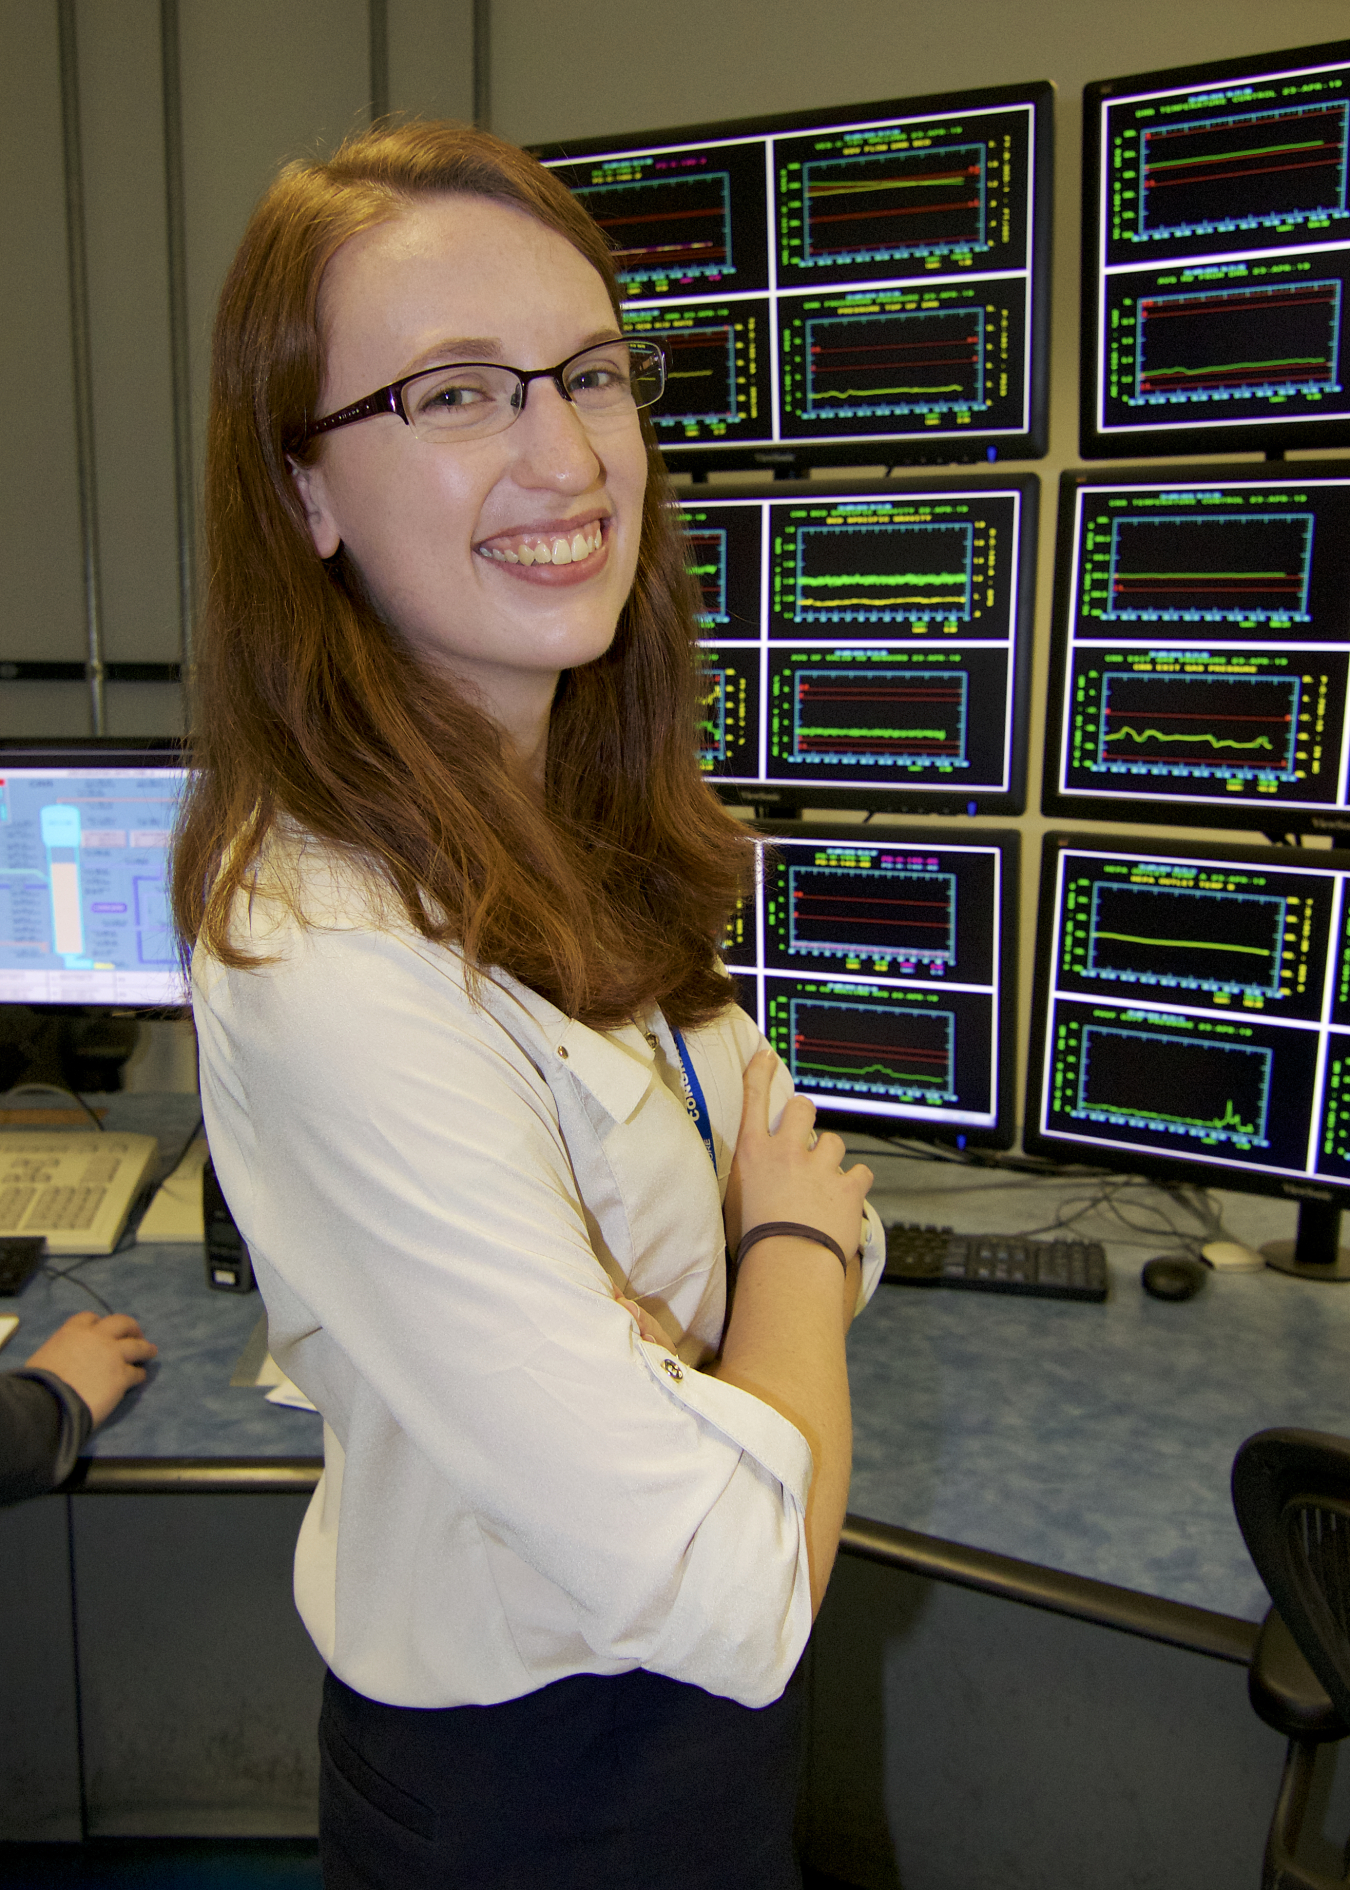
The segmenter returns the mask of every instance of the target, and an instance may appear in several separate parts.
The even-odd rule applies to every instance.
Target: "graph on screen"
[[[1029,1113],[1033,1145],[1043,1135],[1122,1162],[1160,1155],[1199,1170],[1244,1172],[1268,1183],[1317,1177],[1350,1178],[1347,1144],[1350,1060],[1349,856],[1288,849],[1094,846],[1073,835],[1046,839]]]
[[[539,154],[582,200],[612,245],[632,331],[661,341],[672,365],[667,395],[650,413],[663,449],[685,465],[865,463],[868,441],[888,440],[892,460],[1027,457],[1044,451],[1052,93],[1048,85],[1031,85],[545,148]]]
[[[959,1134],[1000,1134],[1007,1083],[1013,985],[1009,912],[1015,876],[1015,836],[983,834],[977,844],[937,830],[864,841],[844,830],[807,827],[776,830],[764,853],[753,908],[743,907],[725,943],[726,962],[740,984],[741,997],[789,1068],[796,1086],[823,1105],[876,1128],[894,1119]]]
[[[1030,600],[1021,581],[1024,536],[1029,530],[1025,488],[972,482],[968,488],[934,483],[907,492],[873,486],[828,495],[813,484],[794,497],[757,497],[680,498],[689,572],[698,585],[708,696],[699,746],[704,769],[719,786],[767,784],[783,792],[911,796],[937,807],[1013,795],[1020,762],[1017,701],[1026,684],[1020,656]]]
[[[1337,831],[1348,812],[1347,668],[1350,663],[1350,478],[1332,463],[1297,470],[1213,469],[1207,474],[1104,480],[1071,474],[1063,486],[1059,572],[1053,624],[1046,808],[1120,819],[1144,802],[1152,817],[1263,827],[1277,818],[1293,829]]]
[[[1091,455],[1264,447],[1350,439],[1350,199],[1347,195],[1350,113],[1350,42],[1108,82],[1086,89],[1085,251],[1089,308],[1084,334],[1083,453]]]

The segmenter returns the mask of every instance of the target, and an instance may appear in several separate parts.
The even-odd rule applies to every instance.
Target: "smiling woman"
[[[881,1268],[865,1167],[849,1171],[734,999],[717,944],[749,870],[749,843],[701,782],[695,759],[696,604],[644,408],[662,392],[660,350],[625,340],[605,241],[559,181],[509,145],[463,127],[417,124],[373,130],[322,165],[291,166],[259,206],[225,289],[215,337],[206,512],[209,564],[194,742],[198,775],[177,842],[174,901],[191,960],[205,1114],[216,1171],[254,1259],[275,1357],[325,1415],[325,1470],[296,1547],[296,1603],[329,1668],[322,1724],[321,1844],[327,1890],[406,1886],[789,1890],[800,1693],[793,1677],[836,1551],[850,1468],[844,1334]],[[741,1259],[729,1306],[727,1251]]]

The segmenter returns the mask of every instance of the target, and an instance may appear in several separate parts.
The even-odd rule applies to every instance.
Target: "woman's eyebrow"
[[[495,361],[503,359],[503,348],[499,340],[486,337],[468,337],[464,338],[442,338],[420,352],[407,363],[404,373],[415,373],[425,366],[429,367],[456,360],[481,360]]]
[[[473,361],[499,362],[504,360],[504,350],[499,340],[485,337],[442,338],[409,361],[404,368],[404,374],[415,374],[424,368]],[[573,354],[623,338],[618,328],[609,327],[595,332],[580,342]]]

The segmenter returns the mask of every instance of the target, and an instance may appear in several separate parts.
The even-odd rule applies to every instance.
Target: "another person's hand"
[[[138,1322],[128,1315],[114,1314],[101,1317],[89,1310],[74,1314],[26,1361],[29,1366],[53,1373],[77,1392],[88,1408],[96,1427],[109,1417],[127,1391],[146,1380],[143,1363],[157,1355],[157,1347],[144,1338]]]

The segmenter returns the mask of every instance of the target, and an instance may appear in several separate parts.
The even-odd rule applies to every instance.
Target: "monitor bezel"
[[[187,769],[186,743],[176,736],[146,737],[88,737],[27,739],[0,737],[0,776],[15,768],[97,768],[101,770],[160,768]],[[112,1016],[149,1021],[159,1019],[174,1020],[192,1016],[190,999],[180,1004],[157,1005],[52,1001],[5,1002],[1,1008],[9,1012],[27,1012],[38,1017],[94,1018]]]
[[[764,822],[754,825],[755,837],[771,845],[781,839],[868,845],[894,845],[924,849],[956,848],[997,850],[1001,856],[997,971],[1000,1001],[995,1022],[995,1043],[998,1065],[994,1123],[987,1127],[942,1124],[898,1115],[889,1119],[835,1104],[828,1097],[810,1092],[824,1126],[840,1132],[864,1134],[880,1140],[916,1141],[945,1149],[1009,1149],[1016,1137],[1017,1026],[1019,1006],[1019,928],[1022,836],[1017,829],[858,824],[847,822]]]
[[[1039,473],[1029,471],[979,475],[958,472],[945,479],[934,473],[925,477],[741,481],[723,487],[709,482],[672,488],[679,505],[710,505],[738,500],[775,503],[831,501],[835,499],[922,496],[927,493],[991,494],[1016,490],[1020,497],[1017,551],[1018,584],[1011,629],[1008,789],[985,790],[875,786],[869,783],[804,785],[778,780],[761,783],[708,783],[726,805],[751,809],[761,818],[789,817],[805,809],[857,810],[869,814],[964,816],[978,816],[1005,817],[1026,812],[1029,708],[1034,635],[1041,485]],[[721,639],[700,637],[700,643],[716,644]]]
[[[1127,1152],[1087,1141],[1078,1142],[1039,1130],[1039,1098],[1046,1065],[1046,1042],[1054,974],[1051,953],[1055,929],[1054,895],[1059,857],[1066,851],[1114,852],[1135,859],[1214,859],[1275,870],[1290,869],[1350,873],[1350,850],[1244,845],[1227,842],[1154,842],[1135,837],[1054,830],[1043,833],[1039,881],[1022,1144],[1024,1152],[1066,1166],[1098,1168],[1158,1179],[1162,1185],[1185,1184],[1261,1195],[1296,1203],[1310,1201],[1350,1206],[1350,1180],[1322,1177],[1290,1178],[1232,1164],[1200,1162],[1158,1151]]]
[[[782,470],[787,477],[814,467],[963,465],[1044,458],[1049,446],[1049,380],[1054,170],[1054,111],[1056,88],[1051,80],[1025,83],[846,104],[835,107],[661,128],[611,137],[570,139],[528,147],[530,154],[544,164],[581,161],[598,156],[643,150],[668,143],[694,144],[783,135],[868,123],[878,119],[932,116],[1024,105],[1032,109],[1031,149],[1033,172],[1028,224],[1029,379],[1025,427],[1017,433],[975,441],[965,450],[956,434],[935,438],[880,435],[838,445],[822,439],[765,443],[661,444],[660,451],[672,470]],[[904,281],[979,280],[978,271],[968,276],[935,274]]]
[[[1205,487],[1227,484],[1305,483],[1324,479],[1350,483],[1350,459],[1258,463],[1177,465],[1170,461],[1144,468],[1069,468],[1061,474],[1056,532],[1040,811],[1057,821],[1103,821],[1119,827],[1129,819],[1120,801],[1091,794],[1070,794],[1058,785],[1066,735],[1064,720],[1065,675],[1072,648],[1074,526],[1077,494],[1088,487],[1152,486]],[[1350,843],[1350,807],[1315,810],[1293,808],[1274,800],[1263,806],[1252,800],[1230,804],[1216,797],[1212,802],[1184,802],[1142,792],[1135,797],[1134,815],[1142,824],[1186,828],[1221,828],[1275,834],[1303,833],[1342,836]]]
[[[1288,448],[1327,448],[1350,444],[1350,411],[1324,421],[1306,417],[1208,427],[1101,429],[1096,421],[1103,356],[1097,345],[1103,275],[1099,266],[1102,120],[1106,105],[1123,93],[1202,87],[1242,78],[1272,76],[1301,65],[1350,63],[1350,39],[1117,77],[1089,83],[1083,92],[1083,178],[1081,288],[1079,453],[1083,459],[1166,458],[1251,451],[1278,457]],[[1183,258],[1170,258],[1170,262],[1182,267]]]

